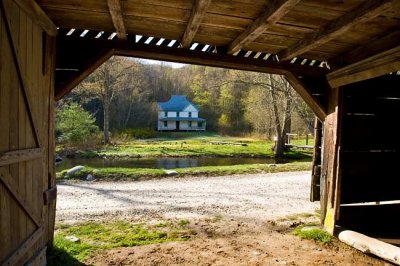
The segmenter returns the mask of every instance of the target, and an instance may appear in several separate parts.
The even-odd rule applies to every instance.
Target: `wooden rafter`
[[[312,96],[312,94],[310,90],[297,76],[297,75],[291,72],[287,72],[286,74],[285,72],[285,77],[295,90],[303,99],[310,107],[318,118],[322,121],[324,121],[327,114],[325,109],[323,105]]]
[[[335,88],[352,83],[364,80],[369,79],[400,70],[400,45],[394,48],[375,55],[342,68],[328,74],[327,77],[329,84],[330,82],[331,87]]]
[[[277,1],[270,1],[269,5],[265,8],[264,12],[235,39],[230,43],[227,49],[227,54],[233,54],[238,51],[244,46],[248,43],[252,42],[270,27],[277,23],[280,19],[292,9],[300,0],[279,0]]]
[[[368,0],[352,11],[332,21],[318,30],[308,35],[303,39],[286,49],[277,54],[281,60],[288,60],[305,53],[334,39],[351,29],[356,25],[367,21],[378,16],[391,7],[394,2],[399,0]]]
[[[334,69],[341,68],[365,59],[369,57],[383,52],[394,48],[400,45],[400,31],[397,31],[385,34],[379,38],[371,42],[369,42],[350,51],[334,58],[330,59],[329,62],[330,66]]]
[[[109,10],[113,23],[115,29],[118,37],[120,39],[126,40],[127,36],[125,28],[121,6],[120,0],[107,0],[107,2]]]
[[[197,31],[211,1],[212,0],[195,0],[194,3],[193,7],[191,11],[191,15],[189,20],[184,34],[181,41],[182,47],[187,48],[189,47]]]
[[[78,47],[95,47],[105,52],[104,54],[94,55],[92,59],[87,59],[87,64],[83,67],[79,67],[77,74],[70,79],[62,80],[56,88],[56,101],[72,89],[98,66],[112,55],[129,56],[150,59],[192,64],[204,65],[218,67],[259,72],[267,73],[280,74],[285,75],[289,70],[300,75],[315,76],[324,76],[328,73],[328,69],[312,66],[293,64],[286,62],[281,62],[251,58],[237,57],[229,55],[214,53],[209,53],[198,51],[177,48],[143,44],[126,41],[118,41],[80,38],[76,37],[58,36],[59,50],[59,55],[68,54],[68,49],[73,49],[77,54],[85,52]]]

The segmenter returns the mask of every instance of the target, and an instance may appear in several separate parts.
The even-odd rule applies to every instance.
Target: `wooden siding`
[[[33,263],[37,260],[43,260],[43,256],[31,257],[36,253],[40,254],[53,234],[54,216],[55,207],[54,202],[44,206],[43,194],[49,187],[51,178],[54,186],[54,158],[53,108],[53,85],[54,51],[55,39],[46,34],[32,13],[27,14],[25,9],[12,0],[4,0],[0,17],[0,152],[0,227],[1,234],[0,241],[0,265],[22,265],[29,260]]]

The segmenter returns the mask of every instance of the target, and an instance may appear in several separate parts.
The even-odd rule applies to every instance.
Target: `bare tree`
[[[132,70],[134,66],[133,61],[120,57],[112,57],[89,76],[80,86],[80,90],[87,90],[89,94],[100,99],[102,103],[103,107],[103,123],[104,143],[107,144],[110,142],[109,126],[110,120],[110,110],[111,104],[117,92],[123,88],[124,81],[124,77],[128,75]]]

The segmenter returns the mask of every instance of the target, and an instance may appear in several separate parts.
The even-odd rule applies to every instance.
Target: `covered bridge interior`
[[[46,246],[53,238],[56,191],[54,160],[54,101],[61,98],[112,55],[119,55],[278,74],[284,75],[320,119],[316,131],[322,142],[317,141],[312,177],[311,200],[321,200],[322,220],[326,229],[333,233],[337,225],[398,244],[400,237],[400,180],[396,167],[400,157],[400,139],[396,133],[397,116],[400,112],[400,0],[228,0],[82,0],[2,0],[0,6],[0,233],[0,265],[41,264],[45,259]]]

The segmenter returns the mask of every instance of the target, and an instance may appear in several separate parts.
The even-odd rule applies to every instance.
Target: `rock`
[[[71,235],[72,236],[66,236],[65,239],[75,243],[79,243],[80,241],[80,239],[75,236]]]
[[[272,167],[276,167],[278,165],[274,164],[270,164],[267,166]]]
[[[179,175],[177,174],[179,173],[173,170],[164,170],[165,173],[169,176]]]
[[[86,181],[94,181],[96,179],[92,174],[88,174],[86,178]]]
[[[84,166],[76,166],[72,168],[67,171],[65,175],[67,177],[76,173],[82,170],[83,168],[84,170]]]

